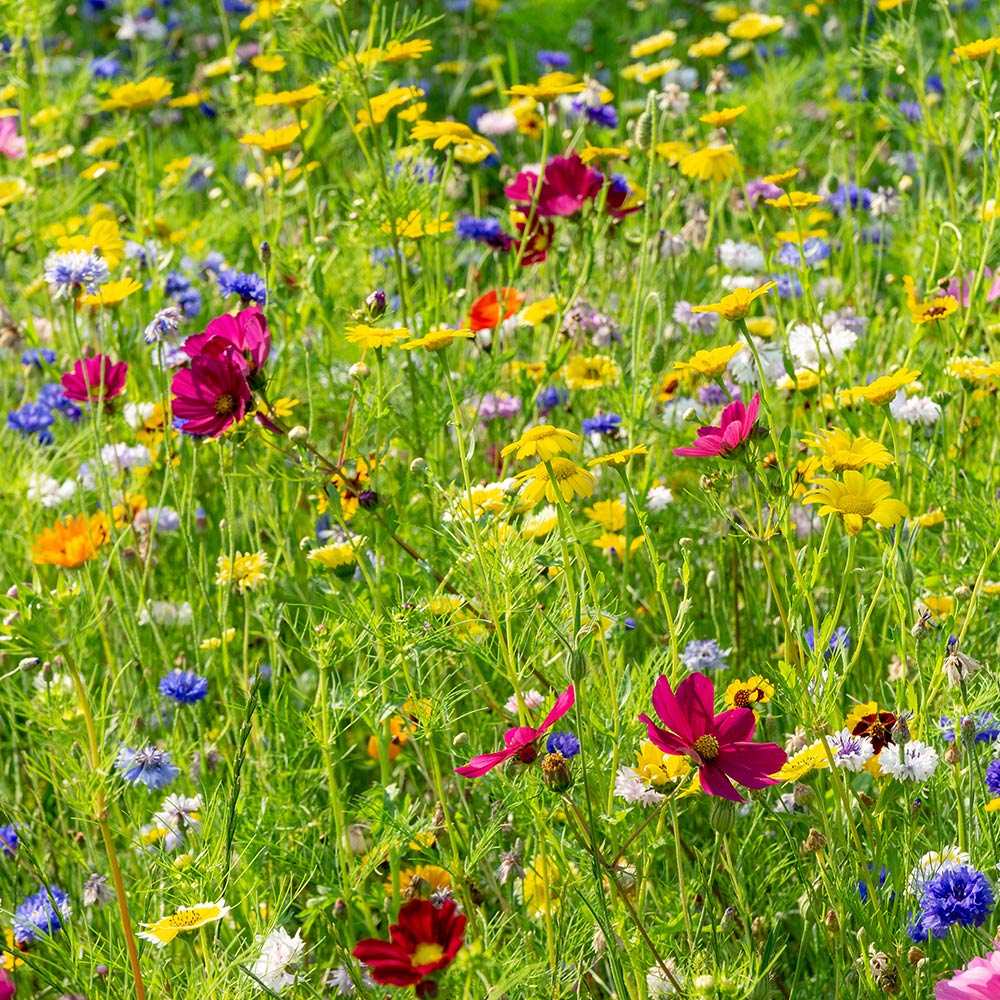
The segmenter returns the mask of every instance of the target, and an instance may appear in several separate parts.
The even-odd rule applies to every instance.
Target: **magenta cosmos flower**
[[[526,726],[511,728],[504,733],[505,750],[476,756],[470,760],[469,764],[455,769],[455,773],[471,778],[482,776],[503,762],[516,757],[520,763],[531,764],[537,757],[535,741],[550,727],[567,713],[574,703],[575,697],[574,687],[571,685],[566,691],[559,695],[552,709],[537,728]]]
[[[604,179],[601,173],[586,166],[575,153],[569,158],[555,157],[548,161],[544,169],[544,177],[538,197],[536,215],[541,218],[556,216],[571,216],[577,213],[586,201],[595,198],[602,186]],[[526,170],[519,173],[512,184],[505,187],[505,194],[510,200],[530,206],[534,198],[535,189],[539,179],[537,171]]]
[[[220,357],[233,347],[246,363],[248,379],[252,380],[262,369],[269,354],[271,340],[266,318],[256,305],[240,311],[236,316],[225,314],[210,321],[204,332],[187,338],[183,346],[185,353],[192,358],[202,355]]]
[[[698,429],[696,442],[692,445],[673,449],[673,454],[686,457],[701,457],[728,456],[750,437],[758,416],[760,404],[760,397],[758,392],[746,407],[742,401],[731,402],[722,412],[719,425],[702,426]]]
[[[1000,950],[995,950],[985,958],[977,957],[972,959],[966,968],[957,972],[951,979],[937,983],[935,987],[935,1000],[993,1000],[1000,997]]]
[[[93,357],[77,360],[71,371],[64,374],[61,379],[61,384],[67,399],[78,402],[96,403],[101,400],[106,402],[120,394],[125,386],[128,367],[126,362],[114,362],[107,356],[99,354]]]
[[[204,354],[192,358],[190,367],[177,371],[171,382],[173,415],[183,421],[182,430],[190,435],[218,437],[232,424],[243,418],[251,398],[251,391],[241,366],[246,364],[233,346],[220,356]]]
[[[17,117],[9,116],[0,119],[0,155],[12,159],[19,159],[25,155],[26,143],[24,137],[19,135]]]
[[[750,708],[736,708],[714,715],[714,684],[705,674],[693,673],[680,683],[675,694],[666,677],[660,676],[653,687],[652,704],[655,712],[667,728],[660,728],[644,713],[638,718],[646,724],[650,741],[667,754],[688,757],[698,767],[701,786],[706,793],[739,802],[744,801],[733,784],[733,779],[751,790],[778,783],[770,776],[783,767],[787,759],[785,751],[774,743],[750,743],[756,726],[756,716]]]

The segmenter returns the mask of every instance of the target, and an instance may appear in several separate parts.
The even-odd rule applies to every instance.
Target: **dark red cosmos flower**
[[[652,702],[655,712],[668,729],[659,728],[645,713],[638,716],[647,726],[649,740],[667,754],[689,757],[698,768],[701,786],[705,793],[740,802],[744,801],[730,779],[754,790],[777,783],[771,776],[783,767],[787,758],[785,751],[774,743],[750,743],[756,726],[756,716],[750,708],[736,708],[714,715],[714,684],[705,674],[693,673],[680,683],[675,693],[666,677],[660,676],[653,687]]]
[[[554,223],[549,219],[536,218],[529,233],[525,234],[526,226],[526,220],[515,223],[520,237],[516,244],[521,256],[520,262],[522,266],[528,266],[542,262],[546,259],[553,240],[555,229]]]
[[[128,366],[126,362],[113,363],[110,357],[100,354],[76,361],[71,371],[64,374],[60,380],[65,396],[71,401],[95,403],[101,400],[108,401],[121,393],[125,387]]]
[[[403,987],[416,986],[417,996],[433,996],[436,992],[436,984],[426,977],[450,964],[463,944],[466,915],[458,913],[456,901],[448,899],[439,907],[426,900],[414,899],[401,906],[396,923],[389,928],[390,941],[373,938],[362,940],[354,948],[353,955],[370,969],[372,978],[379,984]]]
[[[571,216],[577,213],[586,201],[595,198],[603,185],[604,179],[601,173],[585,165],[576,153],[569,157],[553,157],[545,166],[535,214],[541,218],[556,216]],[[524,170],[519,173],[512,184],[505,187],[505,195],[512,201],[531,206],[539,179],[537,171]]]
[[[218,437],[232,424],[243,418],[251,398],[251,391],[243,371],[246,363],[231,345],[223,355],[201,354],[193,357],[190,366],[175,373],[171,385],[173,414],[184,421],[183,431],[191,435]]]
[[[256,306],[251,306],[235,315],[224,314],[210,321],[204,332],[187,338],[183,346],[185,353],[192,358],[201,355],[222,356],[229,348],[235,348],[248,367],[247,377],[251,380],[260,372],[269,355],[270,335],[266,319],[262,311]]]

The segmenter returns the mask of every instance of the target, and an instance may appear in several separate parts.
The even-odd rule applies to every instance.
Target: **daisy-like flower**
[[[958,46],[953,51],[953,56],[958,59],[983,60],[1000,48],[1000,37],[995,36],[985,39],[978,39],[972,42]]]
[[[380,349],[411,337],[410,331],[405,328],[378,328],[363,324],[359,324],[348,329],[345,333],[345,338],[348,342],[356,345],[364,349]]]
[[[841,472],[848,469],[860,470],[870,465],[882,470],[895,462],[892,454],[881,444],[863,435],[854,439],[842,430],[832,428],[810,433],[803,439],[804,443],[818,452],[823,468],[829,472]]]
[[[731,143],[717,146],[711,146],[689,152],[680,159],[680,168],[683,175],[714,183],[721,183],[734,175],[737,170],[737,160]]]
[[[753,675],[746,681],[736,680],[728,684],[725,695],[725,702],[729,708],[746,708],[754,704],[769,702],[775,694],[775,688],[768,680],[759,675]]]
[[[852,772],[860,772],[868,761],[874,756],[875,750],[871,740],[863,736],[855,736],[849,729],[845,728],[827,738],[827,743],[830,748],[835,765]]]
[[[791,191],[781,195],[777,198],[771,198],[765,199],[765,203],[773,207],[784,209],[792,208],[797,209],[810,207],[823,201],[822,197],[814,193],[798,191]]]
[[[886,746],[894,745],[892,731],[897,721],[896,715],[888,711],[880,711],[877,702],[870,702],[856,706],[847,717],[846,726],[854,736],[865,736],[872,744],[875,754],[879,754]]]
[[[752,291],[745,288],[737,288],[730,294],[723,297],[720,302],[690,307],[692,313],[717,313],[731,321],[743,319],[749,314],[751,304],[757,298],[776,286],[778,282],[770,281]]]
[[[769,15],[751,11],[743,14],[729,24],[726,31],[730,37],[746,41],[751,41],[774,33],[782,29],[786,21],[781,15]]]
[[[743,342],[706,350],[700,350],[691,358],[687,361],[674,363],[674,370],[681,372],[688,372],[700,375],[706,378],[716,378],[722,374],[733,357],[746,347]],[[704,307],[698,307],[691,311],[705,311]]]
[[[506,96],[528,98],[543,102],[550,101],[563,95],[580,93],[586,89],[586,83],[578,80],[571,74],[560,72],[553,72],[542,76],[535,84],[515,85],[503,92]]]
[[[260,585],[267,580],[266,571],[269,565],[268,556],[263,552],[243,554],[237,550],[235,557],[218,556],[216,584],[220,586],[235,584],[241,594]]]
[[[355,539],[351,541],[332,542],[309,552],[307,559],[312,562],[324,568],[334,570],[338,576],[345,575],[349,576],[353,574],[357,558],[357,547],[363,539]]]
[[[300,963],[306,947],[299,930],[293,937],[282,927],[277,927],[269,933],[262,943],[260,953],[250,970],[253,976],[273,992],[279,993],[294,982],[296,977],[292,969]]]
[[[713,58],[722,54],[731,43],[730,38],[720,32],[716,32],[698,40],[689,46],[687,53],[690,58]]]
[[[78,567],[93,557],[110,536],[110,526],[106,515],[98,513],[90,517],[82,514],[57,522],[37,535],[33,542],[32,561],[37,564],[50,564],[68,568]]]
[[[430,351],[437,351],[442,349],[457,340],[474,338],[474,332],[468,329],[458,329],[436,328],[419,338],[404,343],[400,345],[402,349],[409,350],[420,348]]]
[[[916,381],[921,374],[919,370],[911,370],[904,367],[890,375],[880,377],[867,385],[851,387],[840,392],[838,400],[842,403],[851,403],[864,400],[875,406],[881,406],[893,400],[900,389]]]
[[[658,804],[664,799],[664,795],[645,782],[636,769],[629,767],[621,767],[616,774],[613,793],[615,797],[622,798],[625,802],[650,807]]]
[[[610,357],[602,355],[587,356],[575,355],[568,359],[562,373],[568,389],[591,390],[618,384],[621,374],[619,367]]]
[[[500,456],[504,458],[513,453],[515,458],[519,460],[536,456],[543,463],[558,455],[573,450],[580,439],[579,434],[547,424],[543,424],[527,429],[518,440],[504,447]]]
[[[854,470],[845,470],[842,482],[828,478],[818,478],[812,481],[816,488],[803,497],[803,504],[822,504],[818,512],[822,516],[833,514],[841,517],[849,536],[856,536],[868,520],[882,527],[896,526],[907,515],[907,509],[902,502],[891,497],[891,485],[879,479],[866,479],[861,473]]]
[[[718,109],[701,116],[699,120],[704,123],[717,128],[724,128],[731,124],[747,109],[747,105],[741,105],[737,107]]]
[[[932,297],[923,301],[918,299],[913,280],[910,276],[904,276],[903,281],[907,296],[907,302],[912,322],[916,325],[921,325],[940,320],[956,312],[959,307],[959,302],[954,296],[943,294]]]
[[[310,84],[302,88],[292,91],[285,91],[260,94],[255,97],[254,103],[256,107],[279,106],[284,106],[292,108],[297,108],[320,96],[322,92],[316,84]]]
[[[101,101],[100,106],[102,111],[143,111],[151,108],[170,95],[173,91],[173,83],[160,77],[151,77],[137,83],[131,82],[111,89],[108,98]]]
[[[94,308],[112,308],[118,306],[130,295],[142,289],[142,284],[131,277],[108,282],[97,288],[94,292],[81,295],[78,301],[79,305]]]
[[[598,457],[588,461],[588,468],[593,468],[602,465],[610,464],[616,466],[623,466],[631,461],[632,458],[649,454],[648,449],[645,445],[637,445]]]
[[[268,129],[262,133],[247,133],[239,138],[239,143],[248,146],[260,149],[264,153],[274,155],[288,150],[305,129],[297,121],[278,129]]]
[[[145,928],[138,936],[161,947],[169,943],[181,932],[195,929],[222,919],[229,913],[230,908],[223,899],[214,902],[197,904],[193,906],[181,907],[174,913],[163,917],[154,923],[141,925]]]
[[[729,457],[752,435],[759,413],[760,395],[756,393],[748,405],[744,405],[742,401],[734,401],[722,411],[719,425],[702,426],[698,428],[696,442],[692,445],[673,449],[673,454],[683,457]]]
[[[528,505],[533,507],[544,498],[554,504],[560,495],[565,502],[570,501],[574,496],[587,497],[592,495],[594,488],[594,479],[591,473],[576,465],[571,460],[557,456],[547,463],[543,463],[517,474],[515,478],[523,484],[521,496]]]

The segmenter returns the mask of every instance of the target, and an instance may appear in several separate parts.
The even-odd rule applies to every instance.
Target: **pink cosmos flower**
[[[1000,950],[995,950],[985,958],[977,957],[972,959],[965,969],[958,971],[950,980],[938,982],[935,987],[935,1000],[993,1000],[1000,997]]]
[[[542,734],[567,713],[574,703],[575,697],[573,685],[557,697],[552,709],[538,727],[523,726],[510,729],[504,733],[505,750],[476,756],[470,760],[469,764],[455,769],[455,773],[468,777],[479,777],[487,773],[498,765],[514,757],[521,763],[530,764],[536,759],[537,753],[535,742]]]
[[[93,357],[77,360],[71,371],[64,374],[61,379],[61,384],[67,399],[78,402],[96,403],[102,399],[106,402],[120,394],[125,386],[128,367],[126,362],[113,363],[108,356],[98,354]]]
[[[971,271],[963,278],[952,278],[945,287],[942,294],[948,295],[958,300],[962,307],[969,307],[971,292],[975,277],[975,272]],[[995,275],[991,268],[987,267],[984,270],[983,281],[980,290],[985,287],[986,302],[991,303],[1000,297],[1000,272]]]
[[[0,118],[0,154],[11,159],[19,159],[25,155],[26,147],[26,139],[18,133],[18,125],[16,117],[11,116]]]
[[[251,306],[235,315],[224,314],[210,321],[204,332],[187,338],[183,346],[185,353],[192,358],[202,355],[219,357],[233,346],[246,363],[248,379],[253,379],[263,367],[269,354],[270,344],[270,334],[265,316],[257,306]]]
[[[183,431],[191,435],[218,437],[232,424],[242,419],[251,399],[251,391],[243,372],[244,360],[231,345],[227,352],[219,356],[208,354],[197,355],[192,359],[190,368],[181,369],[174,376],[171,383],[173,415],[184,421]]]
[[[679,447],[672,450],[674,455],[687,457],[699,457],[728,456],[750,437],[758,416],[760,404],[760,397],[758,392],[746,407],[742,401],[735,401],[728,405],[722,412],[719,426],[703,426],[698,429],[696,442],[691,446]]]
[[[587,200],[593,199],[601,189],[604,179],[601,173],[585,165],[576,153],[569,157],[553,157],[545,166],[543,179],[536,210],[537,217],[570,216],[576,214]],[[519,173],[512,184],[505,187],[505,194],[510,200],[530,206],[539,179],[536,171],[525,170]]]
[[[783,768],[787,758],[785,751],[774,743],[750,743],[756,724],[756,716],[750,708],[736,708],[714,715],[714,684],[705,674],[693,673],[680,683],[675,694],[666,677],[660,675],[653,688],[652,703],[657,715],[667,728],[659,728],[645,713],[638,716],[647,726],[649,740],[667,754],[688,757],[698,767],[701,786],[706,793],[739,802],[744,801],[730,779],[754,790],[777,783],[771,775]]]

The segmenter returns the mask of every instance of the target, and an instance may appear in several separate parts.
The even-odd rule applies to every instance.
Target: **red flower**
[[[601,173],[585,165],[577,153],[567,158],[553,157],[545,166],[535,214],[541,218],[553,216],[571,216],[577,213],[586,201],[594,199],[602,187],[604,179]],[[512,184],[505,188],[505,194],[512,201],[531,205],[539,178],[536,171],[525,170],[519,173]]]
[[[449,965],[462,946],[466,917],[458,913],[455,900],[446,900],[439,908],[428,900],[414,899],[403,905],[399,911],[396,924],[389,926],[390,941],[372,938],[359,941],[352,954],[370,968],[373,979],[379,984],[403,987],[417,986],[417,996],[434,995],[436,985],[425,977]]]
[[[66,397],[72,401],[94,403],[102,399],[106,402],[120,394],[125,386],[128,366],[126,362],[113,363],[108,356],[98,354],[91,358],[86,358],[76,361],[71,371],[62,376],[61,383]]]
[[[520,237],[516,245],[521,255],[521,266],[528,266],[542,262],[546,259],[553,240],[555,229],[554,223],[548,219],[536,218],[529,233],[525,235],[526,222],[518,222],[517,227]]]
[[[660,729],[645,713],[638,716],[647,726],[649,740],[667,754],[688,756],[699,769],[700,783],[706,793],[741,802],[742,798],[732,783],[732,779],[753,790],[777,783],[769,776],[783,768],[787,758],[785,751],[774,743],[750,743],[756,724],[755,713],[749,708],[733,708],[716,716],[714,712],[714,684],[705,674],[694,673],[680,683],[675,694],[666,677],[660,675],[653,688],[652,703],[657,715],[668,728]]]
[[[174,416],[184,421],[183,432],[193,435],[219,437],[227,427],[243,418],[252,393],[242,370],[246,363],[231,345],[222,356],[203,354],[193,357],[190,368],[181,369],[174,375],[171,385],[173,395],[172,410]]]
[[[619,221],[628,215],[638,211],[645,203],[638,197],[633,202],[633,193],[628,183],[623,177],[613,176],[609,180],[609,186],[605,201],[605,212]]]
[[[468,328],[475,332],[482,330],[493,330],[503,321],[517,312],[524,300],[525,293],[504,286],[500,291],[503,297],[503,310],[501,315],[501,308],[500,299],[496,290],[492,290],[479,297],[471,306],[468,321]]]
[[[192,358],[201,355],[220,356],[233,346],[244,360],[248,369],[247,377],[252,380],[262,368],[269,354],[270,344],[270,335],[265,316],[257,306],[251,306],[235,315],[224,314],[210,321],[204,332],[187,338],[182,349]]]
[[[515,757],[522,763],[530,764],[536,759],[537,753],[534,743],[545,731],[566,714],[574,702],[575,696],[574,688],[572,684],[566,691],[559,695],[552,709],[540,725],[536,728],[528,726],[513,728],[504,733],[505,750],[476,756],[471,759],[469,764],[455,769],[455,773],[468,777],[480,777],[508,759]]]
[[[673,449],[673,454],[688,457],[703,457],[726,456],[730,454],[751,436],[759,411],[760,397],[758,392],[747,407],[740,400],[729,404],[722,412],[719,426],[712,425],[700,427],[697,432],[697,440],[693,445]]]

